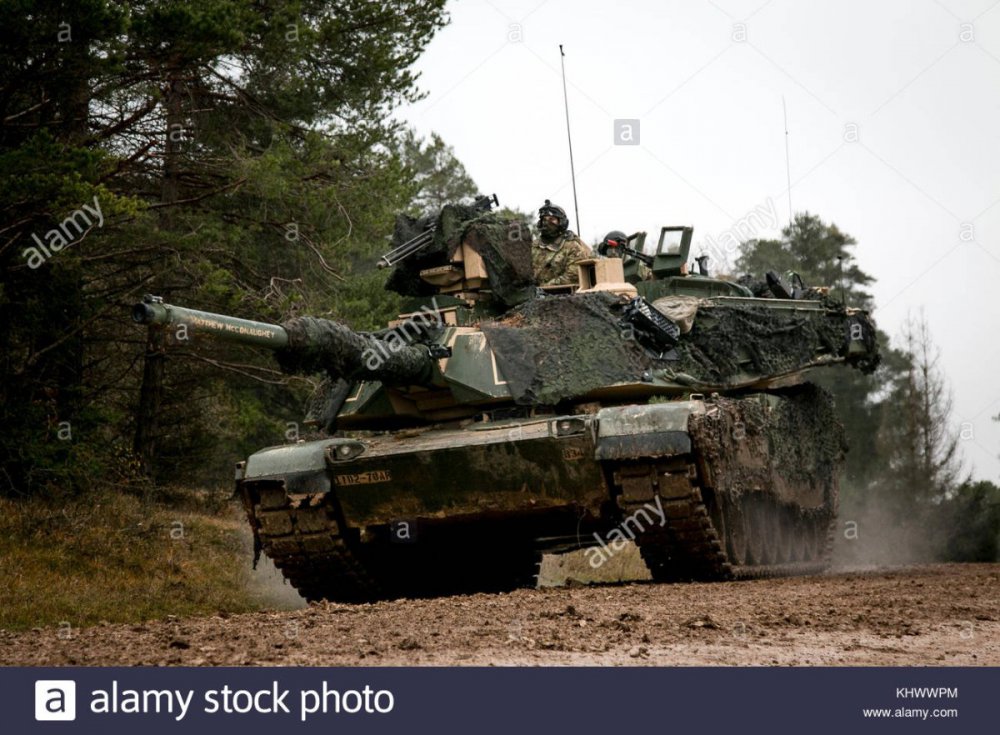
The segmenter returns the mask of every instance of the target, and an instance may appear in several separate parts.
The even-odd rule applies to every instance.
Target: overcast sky
[[[878,279],[874,287],[879,325],[896,338],[908,314],[924,312],[942,354],[941,363],[954,391],[954,430],[966,437],[961,443],[967,470],[984,479],[1000,480],[1000,425],[990,419],[1000,411],[1000,117],[1000,3],[995,0],[810,0],[638,0],[610,2],[555,0],[459,0],[450,4],[452,24],[437,36],[418,63],[426,99],[401,113],[421,133],[440,132],[484,192],[498,193],[501,203],[533,212],[548,197],[574,217],[558,45],[564,44],[582,236],[590,243],[612,229],[657,233],[662,225],[693,224],[696,250],[720,255],[729,231],[756,210],[754,237],[777,237],[789,214],[782,98],[787,110],[792,207],[832,221],[859,240],[854,252],[861,267]],[[638,120],[639,145],[615,145],[615,120]],[[865,437],[851,438],[857,452]]]

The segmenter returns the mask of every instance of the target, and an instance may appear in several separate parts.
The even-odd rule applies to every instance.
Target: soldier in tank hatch
[[[607,233],[597,248],[598,256],[621,259],[627,264],[635,262],[635,258],[625,252],[625,248],[629,248],[629,238],[623,231],[614,230]],[[652,270],[644,263],[637,261],[637,272],[640,280],[650,280],[653,276]]]
[[[622,248],[628,245],[628,239],[623,231],[613,230],[605,235],[598,247],[598,252],[601,256],[606,257],[624,258],[624,252]]]
[[[577,283],[577,272],[574,264],[580,260],[594,257],[591,249],[574,233],[568,229],[568,217],[563,209],[546,200],[544,204],[539,210],[538,226],[540,233],[539,239],[533,243],[532,258],[536,280],[540,286],[553,285],[571,285]]]

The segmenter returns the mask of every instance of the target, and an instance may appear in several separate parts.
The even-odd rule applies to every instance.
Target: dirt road
[[[0,663],[7,665],[991,665],[1000,665],[1000,564],[913,567],[739,583],[666,585],[642,584],[521,590],[509,594],[394,601],[368,605],[319,604],[300,610],[151,622],[138,625],[105,625],[82,630],[41,629],[19,634],[0,632]]]

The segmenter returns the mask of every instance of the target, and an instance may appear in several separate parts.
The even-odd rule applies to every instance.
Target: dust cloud
[[[832,569],[836,571],[864,570],[876,567],[897,566],[926,563],[939,558],[945,530],[918,514],[904,514],[870,498],[866,503],[846,504],[841,508],[834,528]]]
[[[240,536],[244,552],[242,556],[246,564],[244,579],[245,588],[249,597],[268,609],[291,610],[305,608],[307,603],[285,579],[270,559],[262,553],[255,569],[252,569],[253,549],[252,532],[247,527]]]

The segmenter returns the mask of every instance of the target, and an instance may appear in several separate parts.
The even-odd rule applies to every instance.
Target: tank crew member
[[[630,265],[633,261],[638,265],[637,274],[640,280],[648,280],[652,278],[652,270],[644,263],[626,254],[623,249],[628,246],[628,238],[624,232],[615,230],[607,233],[597,248],[598,254],[604,257],[624,259],[624,265]]]
[[[539,210],[538,226],[540,233],[539,239],[532,244],[532,262],[537,283],[541,286],[552,285],[571,285],[577,283],[578,275],[575,265],[576,261],[593,257],[593,251],[577,235],[568,229],[568,217],[561,207],[551,204],[550,200],[545,200],[544,204]]]
[[[598,246],[598,254],[604,257],[624,258],[624,252],[622,248],[628,245],[627,237],[624,232],[615,230],[607,233],[602,241]]]

